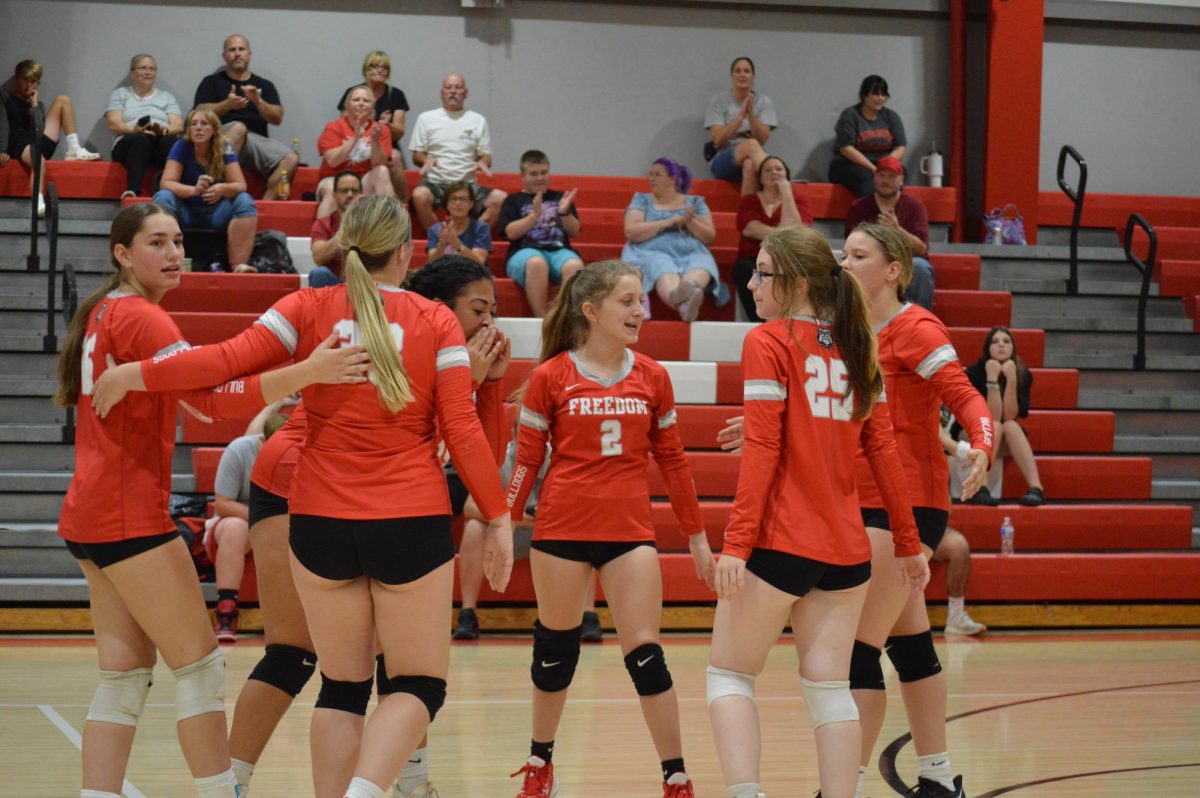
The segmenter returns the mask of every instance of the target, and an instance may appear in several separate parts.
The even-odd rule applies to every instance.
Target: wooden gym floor
[[[935,638],[948,680],[950,752],[955,773],[963,773],[967,795],[978,798],[1012,794],[1026,798],[1200,797],[1200,633],[1193,631],[994,633],[980,639]],[[75,796],[79,787],[79,735],[96,680],[95,651],[89,636],[0,636],[0,796]],[[526,757],[529,733],[529,637],[512,636],[454,645],[449,699],[431,731],[431,773],[441,798],[508,798],[516,793],[517,781],[507,777]],[[585,647],[558,739],[555,760],[562,783],[560,798],[660,795],[657,760],[612,634],[603,645]],[[817,789],[813,737],[799,692],[791,638],[784,637],[773,652],[757,687],[764,740],[762,783],[770,798],[809,796]],[[126,787],[127,798],[194,795],[174,734],[173,680],[161,663],[135,744]],[[701,798],[725,796],[703,698],[707,635],[669,636],[663,641],[679,694],[687,764]],[[307,728],[318,681],[311,681],[265,751],[254,778],[253,797],[310,795]],[[893,672],[884,660],[890,688],[889,713],[864,794],[876,798],[900,794],[915,781],[916,765]],[[261,638],[246,637],[225,651],[229,665],[229,707],[262,652]]]

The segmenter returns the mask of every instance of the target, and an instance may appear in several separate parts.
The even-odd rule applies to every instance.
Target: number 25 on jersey
[[[849,421],[853,416],[854,401],[852,393],[847,393],[848,377],[846,366],[840,358],[832,358],[828,362],[815,355],[809,355],[806,360],[805,369],[806,374],[805,391],[813,417],[841,421]]]

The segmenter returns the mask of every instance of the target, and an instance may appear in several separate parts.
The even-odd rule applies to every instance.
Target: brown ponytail
[[[865,297],[858,281],[837,263],[826,238],[814,229],[800,225],[779,227],[765,238],[761,246],[771,258],[775,268],[774,289],[783,300],[783,314],[791,316],[801,281],[807,285],[807,297],[818,317],[829,322],[848,376],[848,395],[852,394],[855,401],[853,416],[857,420],[869,416],[876,400],[883,390],[883,381],[878,361],[876,340],[871,328]]]
[[[171,215],[166,209],[151,203],[142,202],[133,204],[121,210],[111,222],[109,239],[110,261],[115,270],[96,291],[86,298],[78,308],[70,323],[64,345],[59,357],[57,369],[59,386],[53,400],[58,406],[69,407],[77,405],[81,388],[82,359],[88,320],[93,310],[105,296],[119,287],[122,279],[122,268],[115,254],[115,246],[131,247],[135,237],[142,229],[147,218],[159,214]]]

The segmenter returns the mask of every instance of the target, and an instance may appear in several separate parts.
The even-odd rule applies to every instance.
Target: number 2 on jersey
[[[621,440],[622,434],[622,429],[620,420],[609,419],[601,422],[601,456],[620,456],[623,451]]]
[[[844,421],[849,421],[852,416],[854,403],[852,394],[847,393],[848,379],[846,366],[841,359],[833,358],[827,364],[825,360],[815,355],[808,355],[805,366],[806,373],[805,390],[813,417]]]

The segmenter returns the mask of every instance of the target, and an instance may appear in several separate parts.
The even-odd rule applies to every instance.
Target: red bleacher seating
[[[1140,195],[1086,193],[1081,226],[1089,228],[1105,228],[1123,231],[1131,213],[1140,213],[1154,225],[1200,226],[1200,198]],[[1040,191],[1038,205],[1038,222],[1044,226],[1070,227],[1072,219],[1073,204],[1062,191]]]
[[[300,279],[298,275],[245,274],[233,275],[222,273],[193,272],[182,274],[179,286],[165,294],[161,304],[166,311],[250,313],[257,315],[269,308],[274,302],[300,288]]]
[[[948,326],[1010,325],[1011,318],[1012,297],[1010,292],[1002,291],[963,290],[943,288],[939,284],[934,295],[933,312]],[[936,278],[940,281],[940,275]]]
[[[1159,271],[1158,275],[1160,294],[1166,296],[1180,296],[1185,297],[1200,294],[1200,259],[1187,260],[1173,259],[1168,259],[1159,260]],[[1199,246],[1193,256],[1200,256]]]

